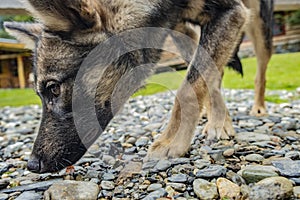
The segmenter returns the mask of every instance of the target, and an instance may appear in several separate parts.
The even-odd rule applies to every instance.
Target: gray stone
[[[101,184],[101,188],[105,190],[113,190],[115,186],[114,183],[115,182],[109,181],[102,181]]]
[[[187,187],[186,184],[180,183],[166,183],[168,184],[166,185],[171,187],[175,190],[181,192],[185,192]]]
[[[147,161],[143,163],[142,169],[145,170],[153,169],[156,165],[158,162],[158,160],[149,160],[151,161]]]
[[[272,178],[267,178],[257,183],[251,188],[249,196],[249,199],[253,200],[270,199],[291,199],[291,198],[293,194],[293,186],[292,182],[287,179],[283,177],[270,177]]]
[[[245,160],[251,162],[260,162],[264,160],[264,157],[262,155],[258,154],[250,154],[246,156],[245,155]]]
[[[41,195],[38,193],[33,192],[31,191],[27,191],[29,192],[25,192],[18,196],[15,200],[37,200],[42,199],[42,195]]]
[[[149,138],[147,137],[142,137],[138,139],[135,144],[137,147],[142,147],[147,145],[149,141]]]
[[[300,152],[298,151],[290,151],[286,153],[285,156],[287,158],[291,158],[293,160],[299,160],[300,158]]]
[[[161,188],[161,189],[154,191],[148,194],[144,199],[145,200],[155,200],[166,196],[167,195],[167,191],[166,193],[165,189]]]
[[[218,165],[210,165],[210,166],[204,169],[200,170],[196,173],[196,177],[201,178],[211,178],[223,176],[226,174],[227,169],[225,167]]]
[[[9,195],[4,193],[0,193],[0,200],[7,200],[9,197]]]
[[[16,192],[33,191],[44,191],[48,189],[51,185],[57,182],[61,181],[61,179],[55,179],[47,181],[32,184],[28,185],[21,186],[8,189],[5,189],[0,192],[4,193],[12,193]]]
[[[23,135],[29,134],[33,133],[33,129],[29,128],[25,128],[17,130],[17,133],[19,133]]]
[[[196,179],[193,183],[193,190],[195,194],[196,194],[199,199],[204,200],[210,200],[217,199],[219,195],[218,194],[217,187],[215,183],[211,183],[203,179]]]
[[[154,131],[158,130],[161,126],[163,124],[159,123],[153,123],[151,124],[150,124],[144,127],[144,130],[152,132],[153,131]]]
[[[8,179],[2,179],[4,180],[0,180],[0,190],[3,189],[5,189],[9,184],[10,183]]]
[[[294,182],[296,185],[300,185],[300,178],[291,178],[290,180]]]
[[[90,182],[69,181],[62,181],[52,185],[49,189],[45,192],[44,197],[45,200],[56,200],[67,199],[86,200],[96,200],[98,196],[99,190],[99,188],[97,184]]]
[[[269,177],[274,177],[279,175],[276,172],[263,170],[264,169],[259,170],[255,169],[253,170],[247,169],[249,170],[245,170],[242,172],[242,176],[248,184],[250,183],[254,183],[262,180]]]
[[[272,162],[273,166],[277,168],[282,176],[293,177],[300,177],[300,161],[292,161],[285,160],[281,161],[274,161]]]
[[[5,153],[10,153],[15,152],[20,150],[24,144],[23,142],[16,142],[15,144],[9,145],[9,146],[5,148]]]
[[[186,174],[176,174],[168,178],[168,181],[173,182],[179,183],[183,183],[187,182],[188,177],[187,176]]]
[[[298,187],[294,187],[293,192],[294,196],[296,199],[300,199],[300,186],[296,186]]]
[[[172,165],[178,165],[181,164],[179,165],[190,163],[190,159],[188,158],[177,158],[169,160],[171,161]]]
[[[201,159],[200,160],[196,160],[194,163],[195,167],[199,168],[197,169],[202,169],[209,166],[210,164],[211,166],[211,162],[207,160]]]
[[[113,181],[115,179],[115,175],[110,173],[104,173],[102,177],[103,180],[108,181]]]
[[[159,171],[164,171],[168,169],[170,166],[171,168],[171,162],[168,160],[161,160],[156,164],[155,169],[157,169]]]
[[[259,133],[247,132],[240,132],[242,133],[237,133],[235,137],[235,139],[239,142],[256,142],[267,141],[271,141],[271,137],[268,135]]]
[[[228,157],[232,157],[230,156],[234,155],[235,151],[233,148],[229,148],[231,149],[228,149],[223,152],[223,156]]]
[[[95,170],[88,170],[85,176],[85,177],[90,179],[93,178],[99,178],[100,172],[99,172]]]
[[[162,184],[156,183],[154,184],[149,185],[149,187],[147,189],[148,192],[152,192],[158,190],[162,188]]]

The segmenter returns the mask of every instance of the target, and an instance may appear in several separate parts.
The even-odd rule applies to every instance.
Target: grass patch
[[[33,89],[3,89],[1,90],[0,91],[0,107],[9,106],[15,106],[13,107],[20,106],[28,105],[39,104],[40,106],[41,102],[39,98],[35,93]]]
[[[279,104],[284,103],[288,103],[289,101],[285,99],[281,99],[279,95],[269,95],[265,97],[265,101],[274,103]]]
[[[283,54],[273,55],[267,73],[267,90],[294,90],[300,86],[300,53],[291,53],[289,54]],[[144,95],[150,95],[161,92],[178,89],[184,78],[187,70],[177,72],[171,72],[154,75],[147,80],[147,85],[136,93],[133,96]],[[232,70],[226,68],[223,83],[223,88],[240,89],[254,89],[254,82],[256,71],[256,58],[248,58],[242,60],[244,68],[244,78]],[[40,104],[40,100],[39,98],[32,89],[25,89],[23,90],[17,89],[11,90],[0,90],[0,107],[7,106],[20,106],[34,104]],[[286,100],[282,100],[279,96],[267,96],[266,100],[271,102],[280,103],[288,102]]]
[[[268,90],[294,90],[300,86],[300,71],[299,69],[300,65],[300,53],[292,53],[288,54],[281,54],[273,55],[268,67],[267,74],[267,86],[266,86]],[[241,89],[254,89],[254,83],[256,71],[256,58],[248,58],[242,60],[244,71],[244,77],[242,77],[236,73],[232,70],[226,68],[223,84],[224,88]]]
[[[266,86],[268,90],[294,90],[300,86],[300,79],[296,77],[300,77],[300,53],[292,53],[288,54],[281,54],[273,55],[268,67],[267,76],[267,86]],[[226,68],[224,77],[223,82],[223,87],[233,89],[254,89],[254,83],[256,72],[256,58],[248,58],[242,60],[244,71],[244,77],[243,77],[234,71],[230,69]],[[182,82],[186,74],[186,70],[178,72],[172,72],[164,73],[152,76],[148,79],[146,87],[137,92],[134,96],[141,95],[150,95],[158,92],[162,92],[168,90],[173,90],[178,88]]]

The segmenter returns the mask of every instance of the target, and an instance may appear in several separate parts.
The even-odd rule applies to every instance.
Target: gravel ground
[[[23,200],[50,199],[156,199],[248,199],[254,200],[269,199],[300,199],[300,101],[294,100],[300,98],[300,89],[293,92],[281,91],[269,92],[269,95],[279,95],[281,98],[291,100],[290,103],[278,104],[268,103],[269,116],[260,118],[252,117],[248,115],[253,100],[253,91],[245,90],[223,90],[230,111],[237,134],[233,141],[222,141],[209,147],[205,145],[204,137],[200,134],[206,121],[205,119],[200,120],[191,150],[182,158],[141,163],[149,146],[165,127],[168,120],[173,103],[174,93],[171,92],[131,99],[120,114],[112,121],[107,129],[81,160],[71,169],[54,174],[36,174],[29,172],[26,168],[26,162],[30,155],[41,114],[41,108],[36,106],[13,108],[8,107],[0,109],[0,200],[12,199]]]

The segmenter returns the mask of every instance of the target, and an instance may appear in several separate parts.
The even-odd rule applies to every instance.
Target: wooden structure
[[[24,45],[17,42],[18,41],[5,39],[0,39],[0,88],[10,88],[17,87],[24,88],[30,85],[29,78],[30,70],[31,72],[30,52],[24,49]]]
[[[275,0],[275,12],[282,11],[295,11],[300,9],[300,1],[298,0]]]
[[[1,0],[0,5],[0,15],[28,15],[28,13],[24,8],[24,7],[23,3],[19,0]]]

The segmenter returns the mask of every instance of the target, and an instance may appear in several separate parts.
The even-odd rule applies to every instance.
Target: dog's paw
[[[190,147],[190,144],[184,144],[184,142],[180,141],[175,141],[159,140],[159,139],[153,143],[150,147],[148,151],[148,153],[145,159],[145,161],[160,159],[177,158],[185,155],[188,151]]]
[[[227,119],[224,124],[219,124],[215,122],[208,122],[205,127],[203,131],[203,134],[205,134],[208,141],[223,140],[228,140],[233,137],[235,136],[235,131],[232,125],[232,123],[230,119]]]
[[[264,106],[260,106],[254,105],[251,110],[250,113],[250,115],[259,117],[264,116],[268,115],[267,114],[266,108]]]

